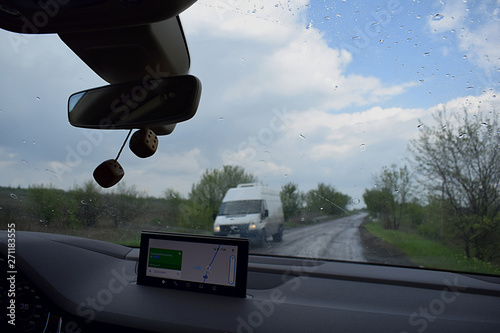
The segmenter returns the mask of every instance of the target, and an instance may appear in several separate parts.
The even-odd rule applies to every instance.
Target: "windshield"
[[[62,233],[138,247],[141,229],[213,235],[219,229],[226,236],[259,238],[260,243],[252,245],[251,253],[378,263],[500,275],[500,97],[500,8],[495,1],[280,1],[199,1],[180,15],[190,54],[190,73],[200,79],[203,89],[198,110],[193,118],[177,125],[171,134],[159,137],[157,153],[146,159],[138,159],[126,146],[119,158],[126,175],[117,185],[103,190],[91,176],[98,164],[116,157],[128,131],[82,129],[69,126],[66,113],[69,95],[106,84],[55,35],[23,35],[0,30],[2,74],[0,80],[0,228],[15,222],[16,230]],[[214,225],[217,212],[229,214],[240,210],[221,202],[228,190],[242,184],[259,184],[278,193],[268,202],[269,218],[247,227],[248,221],[238,218],[239,227]],[[258,201],[248,201],[256,204],[246,212],[260,212]]]
[[[247,214],[257,214],[262,212],[262,201],[258,200],[243,200],[241,201],[235,201],[223,202],[219,211],[219,215],[226,215]]]

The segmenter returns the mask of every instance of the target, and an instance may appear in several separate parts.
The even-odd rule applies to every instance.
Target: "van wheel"
[[[259,246],[264,247],[266,246],[267,242],[267,234],[265,229],[262,229],[259,241]]]
[[[281,242],[283,237],[283,227],[284,226],[280,225],[277,233],[272,236],[273,237],[273,241],[276,242]]]

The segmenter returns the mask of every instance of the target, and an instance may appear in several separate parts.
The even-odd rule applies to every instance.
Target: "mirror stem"
[[[132,132],[132,129],[130,129],[128,134],[120,149],[116,158],[115,157],[115,161],[117,161],[125,146]]]

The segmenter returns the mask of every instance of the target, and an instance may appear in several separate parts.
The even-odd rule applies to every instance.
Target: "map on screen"
[[[238,247],[233,245],[220,244],[216,243],[197,243],[160,239],[150,239],[148,251],[148,258],[146,276],[179,280],[228,286],[234,286],[236,282],[236,274]]]

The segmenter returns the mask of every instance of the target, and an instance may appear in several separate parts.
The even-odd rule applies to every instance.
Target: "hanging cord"
[[[131,128],[126,138],[121,147],[121,148],[118,153],[117,158],[116,156],[115,161],[117,161],[125,146],[129,138],[131,133],[132,133],[132,129]]]

